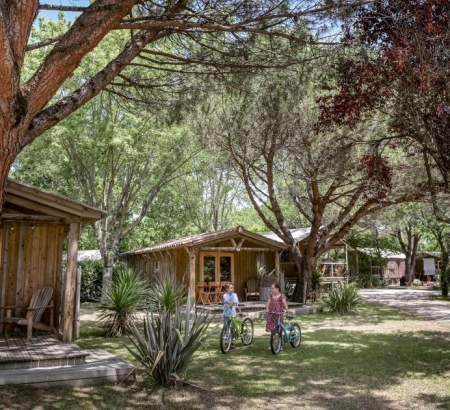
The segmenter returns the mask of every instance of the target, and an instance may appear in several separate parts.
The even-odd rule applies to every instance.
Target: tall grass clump
[[[160,279],[150,290],[151,305],[154,310],[148,313],[142,330],[133,325],[130,337],[133,346],[129,348],[132,355],[144,366],[146,373],[160,385],[168,387],[184,382],[184,374],[193,357],[194,353],[200,348],[205,337],[210,321],[207,314],[191,313],[191,307],[188,298],[186,307],[180,305],[186,301],[185,287],[173,278],[167,277]]]
[[[359,296],[356,288],[353,284],[345,283],[339,283],[331,289],[327,296],[324,299],[324,305],[328,308],[330,312],[334,312],[340,314],[345,314],[350,312],[354,310],[362,302]]]
[[[148,288],[144,282],[138,278],[136,274],[130,269],[124,266],[119,266],[114,273],[112,286],[107,293],[104,302],[100,305],[99,309],[101,313],[99,318],[105,330],[107,336],[120,336],[129,333],[136,320],[136,315],[137,311],[145,306],[148,295]]]
[[[169,276],[158,278],[149,290],[148,305],[149,310],[154,311],[162,311],[175,312],[176,308],[185,304],[187,300],[186,287],[175,280],[175,277],[169,275]]]

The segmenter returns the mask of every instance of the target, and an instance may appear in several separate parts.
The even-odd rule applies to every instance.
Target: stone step
[[[89,350],[89,354],[84,364],[69,365],[63,366],[45,367],[21,369],[0,370],[0,385],[27,385],[31,387],[66,386],[79,386],[108,383],[116,383],[125,381],[134,378],[134,374],[135,370],[134,366],[127,362],[118,358],[110,353],[99,349]]]

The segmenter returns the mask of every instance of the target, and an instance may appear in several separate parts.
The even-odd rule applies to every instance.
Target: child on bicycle
[[[271,294],[268,299],[266,306],[267,314],[266,331],[271,332],[276,326],[279,318],[281,315],[281,321],[283,318],[283,312],[288,310],[287,300],[286,296],[282,293],[280,285],[277,283],[273,283],[271,289]]]
[[[234,287],[232,283],[227,283],[224,288],[225,292],[223,296],[223,309],[224,321],[227,322],[230,317],[236,317],[236,306],[238,306],[239,302],[237,294],[234,291]]]

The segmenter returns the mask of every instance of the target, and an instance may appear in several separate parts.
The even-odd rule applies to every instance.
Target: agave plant
[[[189,315],[185,315],[177,308],[173,311],[162,311],[157,314],[153,313],[148,313],[144,323],[143,333],[134,325],[130,337],[134,348],[128,348],[131,353],[145,368],[147,373],[158,383],[163,386],[173,386],[181,379],[195,352],[201,345],[210,321],[206,314],[193,314],[192,319]]]
[[[120,265],[116,270],[111,288],[106,295],[105,302],[100,305],[99,309],[101,313],[99,318],[108,336],[120,336],[129,332],[136,319],[136,313],[139,309],[143,308],[148,294],[148,289],[145,283],[139,279],[135,273],[130,269]]]
[[[344,314],[348,313],[356,308],[360,304],[361,300],[358,294],[357,290],[353,284],[343,283],[339,283],[331,289],[327,296],[324,300],[325,305],[331,312],[335,312],[340,314]]]
[[[148,298],[148,306],[151,311],[160,311],[175,312],[177,306],[180,306],[186,303],[187,297],[185,286],[176,281],[176,279],[172,276],[165,276],[156,280],[154,285],[150,288]]]

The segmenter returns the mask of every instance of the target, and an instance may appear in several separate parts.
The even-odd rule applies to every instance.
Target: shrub
[[[129,332],[136,319],[136,311],[144,306],[148,293],[148,289],[143,281],[139,280],[135,273],[130,269],[120,265],[114,273],[112,285],[106,296],[106,300],[99,308],[101,312],[100,319],[105,329],[108,336],[119,336]]]
[[[88,302],[99,301],[101,296],[102,282],[102,278],[103,266],[101,262],[97,261],[86,261],[80,263],[81,270],[82,272],[81,277],[81,281],[80,300],[83,302]]]
[[[153,311],[164,311],[175,312],[177,306],[180,306],[186,303],[186,288],[181,284],[177,282],[175,278],[171,276],[167,276],[156,280],[155,284],[149,289],[148,304],[149,309]]]
[[[134,348],[128,348],[131,353],[145,368],[147,373],[158,383],[163,386],[172,386],[182,379],[195,351],[200,347],[205,336],[210,321],[207,315],[194,313],[191,320],[190,314],[183,315],[178,307],[173,311],[162,311],[157,314],[149,313],[144,321],[143,333],[134,325],[130,337]]]
[[[353,310],[359,305],[361,301],[359,296],[357,290],[353,284],[343,283],[339,283],[331,289],[328,295],[324,300],[324,304],[331,312],[335,312],[340,314],[344,314],[348,313]]]

